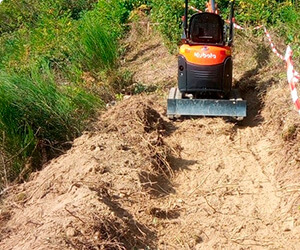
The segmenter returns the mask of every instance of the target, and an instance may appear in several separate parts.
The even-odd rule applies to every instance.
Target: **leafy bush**
[[[40,11],[37,19],[33,27],[27,27],[26,24],[13,32],[7,33],[3,33],[0,38],[0,67],[7,72],[13,72],[26,73],[31,71],[31,68],[38,64],[40,64],[45,60],[50,62],[51,66],[57,70],[61,70],[70,64],[70,56],[71,52],[69,44],[73,37],[76,26],[72,24],[69,13],[60,13],[59,9],[54,10],[50,9],[46,11]]]
[[[12,32],[16,30],[25,25],[26,27],[31,28],[35,27],[35,24],[43,18],[45,14],[52,15],[54,14],[58,17],[67,13],[69,13],[71,18],[75,19],[79,19],[84,11],[91,10],[96,2],[99,2],[96,0],[49,0],[45,1],[33,0],[25,0],[21,1],[17,0],[9,0],[1,2],[0,15],[0,34],[7,32]]]
[[[70,13],[72,18],[77,20],[78,19],[81,17],[83,12],[86,11],[93,9],[94,5],[99,1],[95,0],[60,0],[61,4],[61,8],[64,12],[68,12]]]
[[[11,0],[9,1],[4,1],[1,3],[0,14],[0,34],[4,33],[5,32],[12,32],[19,28],[21,25],[32,26],[38,18],[38,14],[40,10],[40,6],[38,4],[39,1],[35,0],[26,0],[22,1],[16,0]]]

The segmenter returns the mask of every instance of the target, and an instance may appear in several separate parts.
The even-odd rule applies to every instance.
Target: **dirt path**
[[[283,169],[284,152],[278,135],[278,131],[262,122],[265,118],[260,114],[263,108],[261,97],[255,90],[249,90],[244,95],[248,102],[248,116],[239,126],[219,118],[204,118],[180,121],[171,126],[169,133],[164,139],[172,147],[182,147],[181,157],[172,161],[173,168],[177,170],[172,182],[173,190],[165,190],[165,196],[157,201],[157,206],[166,210],[174,208],[180,210],[180,216],[170,216],[168,221],[157,220],[154,224],[158,231],[159,245],[160,249],[225,249],[287,249],[300,249],[300,226],[299,211],[296,206],[300,204],[298,192],[287,192],[287,184],[296,183],[297,178],[289,176],[289,181],[279,184],[280,177],[276,171]],[[176,57],[167,55],[164,47],[156,47],[156,53],[165,55],[163,61],[156,60],[156,69],[135,67],[135,72],[143,72],[144,75],[155,76],[159,68],[159,75],[173,76],[173,81],[176,85],[176,72],[170,71],[176,63]],[[251,60],[251,65],[256,69],[248,78],[249,83],[259,79],[258,69],[265,65]],[[235,70],[236,80],[245,82],[243,68],[236,66]],[[139,50],[148,50],[156,39],[141,43]],[[235,59],[238,64],[245,64],[244,55],[237,55]],[[147,63],[148,59],[147,55],[140,54],[136,59]],[[165,105],[163,101],[160,108],[163,114]],[[299,169],[291,173],[300,176]],[[266,47],[262,53],[267,55],[268,51]],[[241,41],[238,47],[246,46]],[[256,50],[251,43],[249,48]]]
[[[288,246],[290,250],[299,248],[300,232],[299,222],[296,230],[295,225],[296,218],[291,215],[291,204],[283,202],[285,194],[279,187],[275,179],[275,172],[278,157],[275,142],[274,135],[265,133],[262,126],[254,127],[244,126],[240,127],[229,124],[218,118],[214,119],[187,120],[176,124],[178,128],[167,140],[170,144],[177,143],[182,147],[182,159],[174,163],[181,169],[174,179],[175,192],[162,202],[166,205],[177,203],[182,213],[177,222],[168,224],[161,232],[165,249],[177,249],[179,244],[181,249],[193,248],[202,249],[284,249]],[[172,247],[169,242],[178,242]]]

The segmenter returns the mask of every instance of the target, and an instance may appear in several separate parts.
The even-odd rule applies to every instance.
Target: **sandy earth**
[[[130,249],[134,247],[156,249],[298,249],[300,237],[299,194],[296,178],[289,181],[296,181],[277,183],[275,170],[283,157],[275,134],[266,131],[262,125],[251,127],[244,124],[238,126],[219,118],[190,119],[171,123],[160,118],[153,107],[160,111],[164,108],[148,100],[147,96],[133,98],[118,105],[100,123],[105,125],[94,132],[88,132],[74,142],[73,148],[64,155],[53,161],[39,173],[28,183],[13,188],[1,211],[3,221],[0,245],[0,249],[102,249]],[[155,159],[166,161],[166,165],[153,163]],[[124,115],[121,111],[132,107],[132,111]],[[142,118],[138,111],[146,115]]]
[[[49,163],[27,183],[13,187],[5,193],[3,202],[0,207],[0,249],[300,249],[300,218],[299,179],[300,173],[299,162],[288,157],[288,150],[293,147],[284,146],[279,131],[271,126],[255,91],[251,89],[246,96],[249,103],[249,116],[243,122],[237,123],[218,118],[185,119],[171,122],[165,117],[165,97],[158,94],[132,97],[117,104],[100,117],[92,130],[75,140],[72,148],[65,154]],[[144,74],[135,74],[136,80],[146,84],[164,74],[169,83],[176,83],[176,73],[170,65],[176,65],[176,57],[169,55],[161,43],[153,47],[157,40],[139,44],[136,49],[145,51],[134,56],[136,52],[129,50],[127,59],[134,65],[134,70]],[[164,58],[160,67],[156,68],[144,66],[153,63],[153,53]]]
[[[202,119],[193,121],[185,121],[179,124],[177,129],[168,140],[177,142],[183,147],[181,160],[178,167],[182,168],[174,179],[176,193],[163,200],[164,204],[170,204],[180,201],[182,213],[177,225],[170,224],[163,231],[163,238],[167,249],[169,249],[168,242],[178,242],[172,247],[204,249],[299,249],[300,231],[299,211],[296,207],[300,205],[297,193],[286,194],[286,186],[279,186],[275,178],[275,170],[278,166],[280,158],[274,134],[264,132],[263,127],[234,126],[226,123],[220,119]],[[172,236],[167,233],[173,231]]]

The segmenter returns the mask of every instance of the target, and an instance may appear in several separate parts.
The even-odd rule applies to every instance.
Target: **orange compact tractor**
[[[246,101],[242,100],[237,89],[232,89],[232,52],[231,47],[233,43],[234,25],[234,1],[230,0],[230,11],[229,24],[228,26],[218,13],[217,6],[214,0],[210,0],[208,4],[205,12],[192,15],[188,22],[188,0],[185,0],[185,8],[182,41],[178,58],[178,87],[170,89],[168,100],[167,114],[169,118],[175,118],[181,116],[226,116],[242,118],[246,116]]]

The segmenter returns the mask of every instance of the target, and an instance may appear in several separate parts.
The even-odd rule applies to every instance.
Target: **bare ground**
[[[170,123],[165,116],[165,97],[160,94],[134,96],[119,103],[102,115],[92,131],[75,140],[73,147],[64,155],[52,161],[40,172],[35,174],[28,183],[13,187],[5,193],[0,213],[0,249],[216,249],[299,249],[300,235],[300,195],[299,133],[297,125],[299,121],[291,110],[274,110],[278,100],[284,100],[282,106],[289,109],[290,103],[286,101],[289,93],[276,80],[279,64],[272,58],[263,65],[254,60],[243,66],[243,56],[234,58],[241,67],[235,73],[235,81],[243,90],[249,105],[249,116],[242,122],[236,123],[217,118],[185,119]],[[147,84],[156,79],[158,85],[164,73],[170,84],[176,81],[176,72],[169,65],[176,65],[176,57],[168,54],[161,42],[154,48],[158,38],[146,39],[135,47],[136,51],[130,50],[124,60],[129,60],[137,80]],[[162,60],[153,61],[152,53],[164,55]],[[154,62],[157,67],[144,67]],[[257,57],[264,55],[262,48]],[[291,126],[297,127],[291,134]],[[253,44],[248,44],[254,52]],[[283,116],[278,120],[279,113]]]
[[[183,147],[181,162],[174,164],[180,164],[185,161],[194,163],[179,172],[174,179],[174,186],[176,186],[176,194],[163,201],[168,204],[180,201],[183,212],[177,225],[169,225],[164,229],[165,247],[170,250],[169,242],[177,242],[173,247],[178,247],[182,249],[192,248],[201,249],[286,249],[286,245],[291,249],[298,249],[300,227],[299,218],[299,191],[295,190],[300,186],[294,181],[294,186],[278,185],[275,171],[280,165],[280,152],[281,145],[277,145],[276,136],[272,132],[268,132],[263,126],[252,127],[242,126],[235,126],[220,119],[200,119],[202,120],[186,121],[182,122],[169,140],[174,141]],[[167,233],[172,231],[172,235]]]

